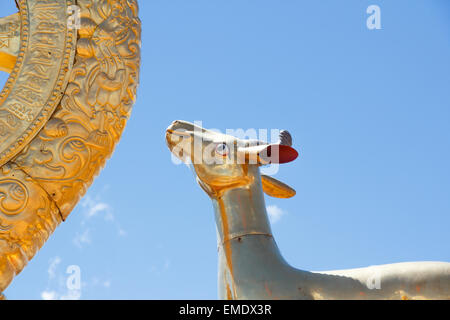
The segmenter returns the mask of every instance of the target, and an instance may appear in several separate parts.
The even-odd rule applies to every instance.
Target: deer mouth
[[[195,125],[191,123],[185,121],[181,121],[177,120],[172,123],[166,130],[165,137],[167,145],[172,154],[184,162],[188,163],[192,153],[192,143],[196,132],[202,132],[202,128]]]
[[[166,130],[166,141],[167,145],[171,151],[172,151],[177,144],[179,144],[182,139],[190,138],[190,134],[188,128],[179,121],[174,121]]]

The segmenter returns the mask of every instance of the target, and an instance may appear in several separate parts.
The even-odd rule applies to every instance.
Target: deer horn
[[[280,133],[279,138],[280,140],[278,144],[287,146],[292,147],[293,143],[293,140],[291,135],[287,130],[282,130]]]

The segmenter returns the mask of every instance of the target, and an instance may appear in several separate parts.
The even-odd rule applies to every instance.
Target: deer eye
[[[221,143],[216,146],[216,154],[223,157],[227,156],[229,152],[229,148],[228,148],[227,144],[223,143]]]

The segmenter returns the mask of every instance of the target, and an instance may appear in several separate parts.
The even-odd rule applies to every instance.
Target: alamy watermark
[[[381,290],[381,273],[379,272],[375,272],[367,279],[366,284],[367,288],[370,290]]]
[[[81,268],[77,265],[72,265],[67,268],[66,273],[68,276],[66,281],[66,285],[68,292],[67,297],[68,295],[68,298],[76,300],[81,298],[81,285],[82,287],[81,278]]]
[[[379,6],[377,5],[371,5],[367,8],[366,13],[370,15],[369,16],[366,21],[366,25],[369,30],[380,30],[381,28],[381,10]]]

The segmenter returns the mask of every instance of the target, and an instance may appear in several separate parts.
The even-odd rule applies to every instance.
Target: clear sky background
[[[290,200],[265,199],[279,218],[273,225],[273,232],[283,255],[293,265],[304,270],[328,270],[409,261],[450,261],[450,2],[446,0],[319,0],[139,0],[143,25],[142,70],[138,99],[120,145],[86,196],[33,260],[5,292],[9,299],[63,298],[66,294],[66,268],[78,264],[82,273],[82,299],[217,299],[217,258],[215,225],[211,201],[199,188],[187,167],[173,165],[164,140],[165,129],[174,119],[201,120],[205,127],[222,129],[289,129],[301,156],[297,161],[283,166],[276,177],[296,188],[297,196]],[[382,30],[368,30],[366,8],[372,4],[380,5]],[[0,3],[3,16],[15,10],[13,0]]]

